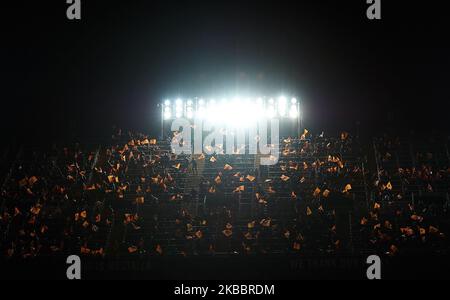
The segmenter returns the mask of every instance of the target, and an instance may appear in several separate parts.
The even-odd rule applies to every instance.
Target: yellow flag
[[[144,197],[137,197],[136,202],[137,204],[142,205],[143,205],[145,201]]]
[[[231,165],[227,164],[224,166],[224,170],[230,171],[234,169],[233,168]]]
[[[264,227],[270,227],[271,225],[271,219],[264,219],[262,220],[261,220],[260,224]]]
[[[253,176],[249,175],[245,178],[251,182],[253,182],[256,178]]]
[[[245,191],[245,186],[240,186],[236,188],[233,192],[236,193]]]
[[[247,226],[249,229],[253,229],[255,226],[256,222],[254,221],[247,224],[249,225]]]
[[[392,182],[388,182],[386,186],[387,191],[388,190],[392,190],[393,188],[393,187],[391,183]]]
[[[109,175],[108,178],[109,183],[114,183],[115,181],[115,176],[111,175]]]
[[[304,129],[304,131],[300,138],[301,140],[305,140],[307,135],[309,132],[307,129]]]
[[[430,226],[429,228],[429,232],[434,234],[439,233],[439,229],[435,228],[437,227]]]
[[[320,195],[321,191],[321,189],[320,188],[316,188],[313,194],[314,197],[318,197]]]
[[[290,177],[283,175],[281,176],[281,180],[282,180],[286,182],[290,179]]]
[[[352,190],[352,188],[351,184],[347,184],[344,189],[343,192],[343,193],[347,193]]]
[[[39,215],[39,214],[41,210],[40,206],[38,205],[33,207],[32,207],[30,211],[33,215]]]
[[[38,181],[38,178],[36,176],[32,176],[29,180],[29,185],[32,186]]]
[[[225,229],[222,233],[227,237],[229,237],[233,235],[233,234],[232,230]]]

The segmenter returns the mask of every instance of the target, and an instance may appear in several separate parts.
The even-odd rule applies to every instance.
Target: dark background
[[[303,100],[306,127],[315,130],[353,130],[357,122],[370,134],[390,129],[402,132],[415,130],[448,132],[446,103],[449,99],[449,82],[447,74],[450,63],[448,41],[449,19],[442,1],[382,1],[382,21],[369,21],[366,17],[366,0],[334,1],[319,0],[301,1],[116,1],[96,0],[82,1],[82,21],[66,20],[66,0],[1,1],[2,44],[1,49],[2,116],[1,125],[8,141],[47,141],[56,139],[94,137],[104,134],[112,124],[158,134],[159,112],[155,105],[164,98],[219,95],[252,92],[269,95],[294,94]]]

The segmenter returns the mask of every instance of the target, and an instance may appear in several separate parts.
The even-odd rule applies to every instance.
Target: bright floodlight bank
[[[166,100],[162,102],[162,120],[167,121],[183,118],[204,120],[216,124],[239,127],[253,127],[259,120],[266,119],[275,119],[273,118],[298,120],[300,116],[300,104],[296,97],[289,98],[282,96],[277,98],[241,98],[237,97],[233,99],[206,99],[202,98]]]

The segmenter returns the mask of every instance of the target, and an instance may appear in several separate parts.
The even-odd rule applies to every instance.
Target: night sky
[[[358,120],[363,128],[381,131],[392,127],[401,131],[423,128],[447,132],[449,91],[448,75],[450,64],[448,41],[449,19],[441,1],[382,1],[382,21],[369,21],[366,17],[366,0],[334,1],[313,0],[307,1],[125,1],[82,0],[82,21],[67,21],[65,0],[2,2],[2,69],[2,127],[7,137],[21,139],[31,135],[46,140],[67,136],[76,137],[100,135],[112,125],[158,133],[159,113],[155,105],[164,98],[201,96],[205,97],[249,93],[264,95],[295,94],[304,101],[305,124],[311,128],[352,130]]]

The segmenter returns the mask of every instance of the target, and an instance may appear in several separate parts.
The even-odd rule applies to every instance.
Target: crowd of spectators
[[[21,259],[58,254],[76,254],[98,257],[193,255],[233,254],[238,255],[269,254],[335,254],[367,250],[392,256],[404,253],[427,252],[440,253],[448,250],[447,230],[448,210],[445,201],[418,201],[407,192],[412,185],[421,185],[420,192],[434,194],[438,190],[448,194],[449,167],[436,160],[434,152],[417,152],[409,163],[399,164],[399,140],[379,139],[375,141],[376,168],[370,171],[367,163],[369,147],[365,149],[347,132],[333,138],[323,133],[314,135],[305,130],[299,138],[288,137],[281,141],[280,160],[273,166],[261,166],[258,162],[260,156],[246,154],[228,155],[173,155],[168,141],[159,141],[139,133],[125,133],[117,128],[108,144],[90,149],[77,144],[63,147],[55,145],[49,149],[25,150],[13,164],[1,190],[0,232],[2,256],[7,259]],[[346,199],[361,209],[346,211],[330,205],[331,199]],[[348,227],[338,219],[350,218]]]

